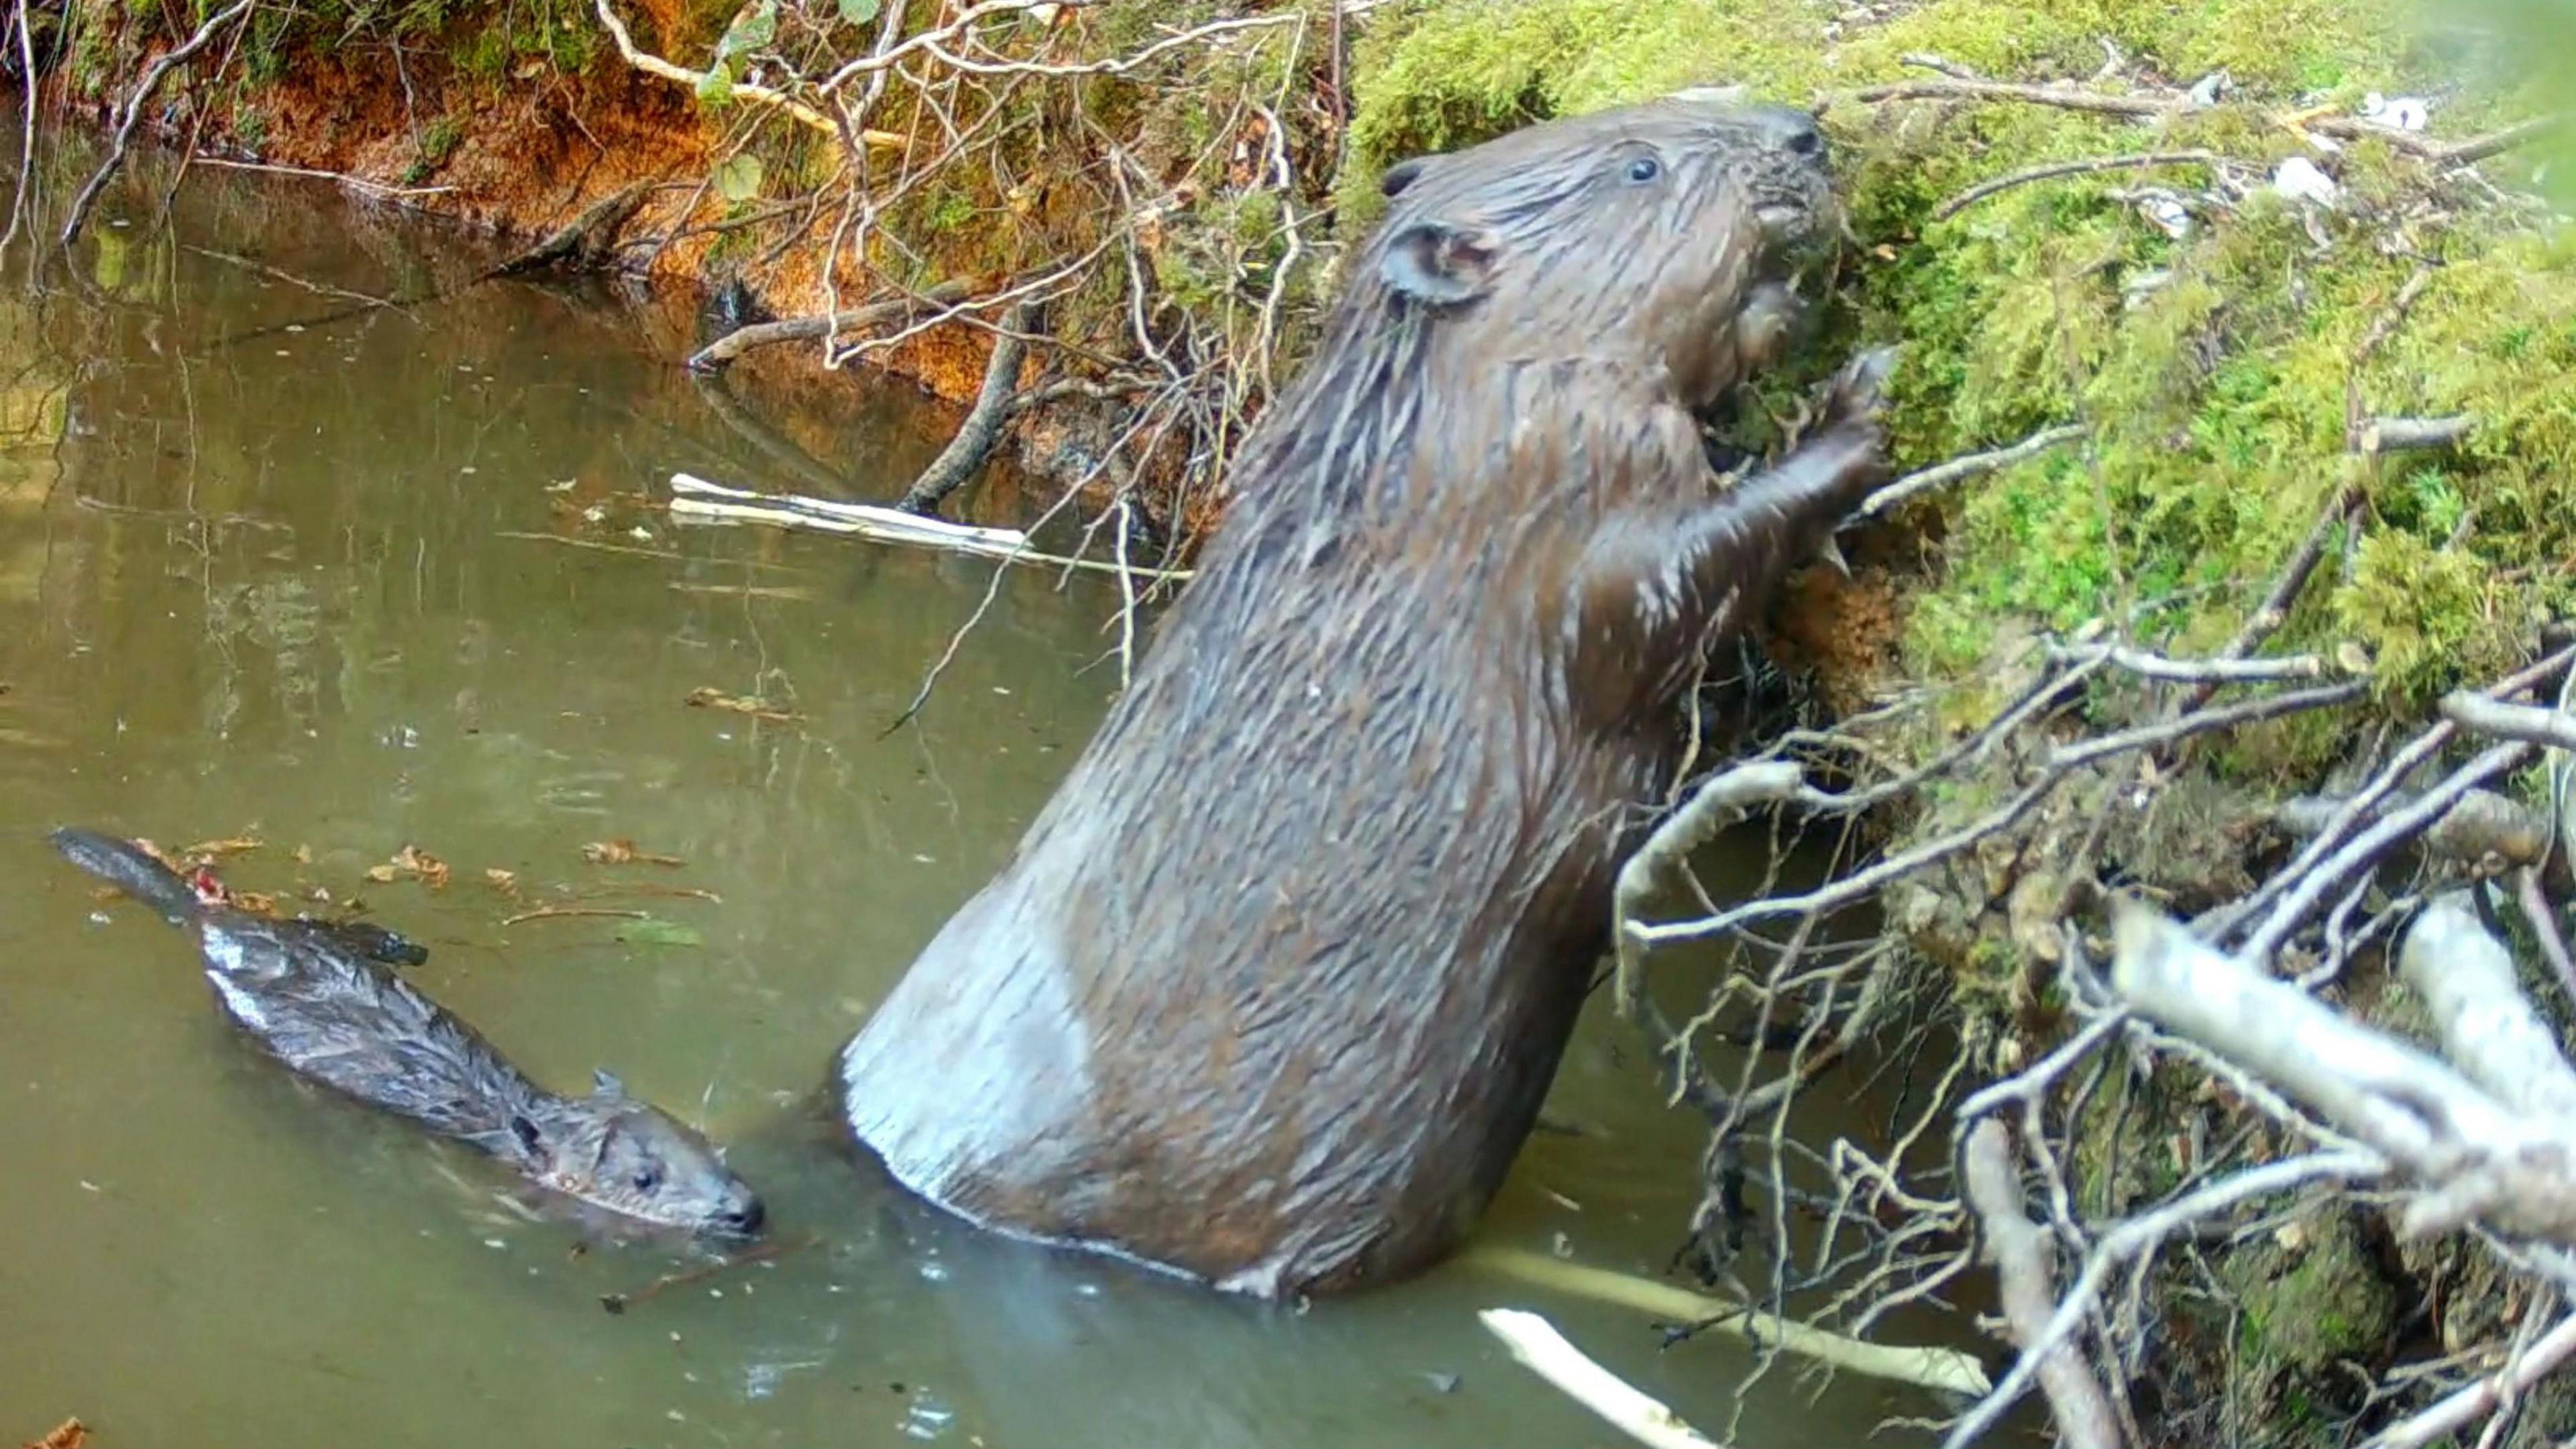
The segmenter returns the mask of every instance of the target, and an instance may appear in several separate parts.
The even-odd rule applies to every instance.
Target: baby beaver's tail
[[[130,896],[163,915],[170,924],[178,927],[196,918],[203,906],[186,879],[133,842],[75,826],[57,829],[50,838],[58,850],[78,866],[106,880]]]

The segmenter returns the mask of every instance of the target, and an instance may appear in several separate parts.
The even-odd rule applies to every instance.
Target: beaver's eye
[[[1657,159],[1651,156],[1640,156],[1629,163],[1626,172],[1627,177],[1631,182],[1643,183],[1653,181],[1660,173],[1660,165]]]
[[[657,1169],[649,1167],[638,1170],[634,1175],[632,1181],[636,1192],[649,1194],[659,1186],[661,1175]]]

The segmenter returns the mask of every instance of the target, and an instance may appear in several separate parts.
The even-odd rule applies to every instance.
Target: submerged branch
[[[1721,1449],[1717,1444],[1690,1427],[1667,1406],[1641,1392],[1582,1353],[1541,1316],[1523,1310],[1487,1309],[1478,1311],[1479,1320],[1507,1345],[1514,1358],[1635,1440],[1656,1449]]]
[[[1884,1345],[1839,1335],[1770,1313],[1646,1278],[1574,1264],[1526,1250],[1487,1246],[1470,1249],[1465,1260],[1548,1289],[1629,1307],[1672,1322],[1726,1330],[1758,1346],[1773,1346],[1844,1370],[1945,1392],[1984,1394],[1990,1382],[1974,1356],[1953,1349]]]

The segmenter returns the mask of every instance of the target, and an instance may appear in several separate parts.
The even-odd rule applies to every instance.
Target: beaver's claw
[[[1900,353],[1896,346],[1888,345],[1866,349],[1846,364],[1830,383],[1820,417],[1826,426],[1866,426],[1874,429],[1883,426],[1888,406],[1888,385]]]

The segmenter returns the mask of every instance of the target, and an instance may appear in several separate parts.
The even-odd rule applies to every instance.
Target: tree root
[[[1027,349],[1026,333],[1035,315],[1034,303],[1015,302],[1002,317],[976,403],[946,448],[913,483],[895,506],[907,512],[935,516],[941,503],[980,469],[992,452],[1012,411],[1010,406],[1017,389],[1017,380]]]
[[[932,286],[917,298],[904,296],[824,316],[796,318],[755,324],[739,328],[700,349],[686,361],[690,369],[703,372],[720,370],[747,352],[762,347],[868,331],[891,323],[910,322],[919,307],[952,308],[965,301],[973,290],[965,282],[952,280]]]

